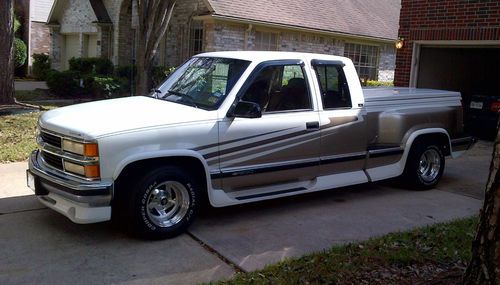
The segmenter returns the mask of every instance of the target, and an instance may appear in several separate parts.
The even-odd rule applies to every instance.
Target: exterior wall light
[[[398,49],[399,49],[403,48],[404,44],[404,38],[400,37],[396,40],[395,44],[395,48]]]

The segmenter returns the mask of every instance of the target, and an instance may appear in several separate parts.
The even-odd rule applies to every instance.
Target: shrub
[[[136,75],[137,73],[137,70],[136,66],[128,65],[124,66],[116,66],[115,69],[115,75],[122,78],[130,78],[132,70],[133,70],[133,74],[135,78]]]
[[[175,69],[174,67],[156,66],[155,65],[152,69],[151,77],[153,84],[153,86],[157,86],[165,80],[165,78],[169,76]]]
[[[42,80],[46,80],[46,78],[51,66],[50,59],[48,54],[40,53],[42,54],[33,54],[33,63],[32,70],[33,74],[37,79]]]
[[[111,98],[120,91],[120,79],[115,77],[97,76],[90,76],[85,79],[85,89],[91,93],[94,97],[99,98]]]
[[[72,57],[69,61],[70,70],[77,71],[83,76],[94,74],[103,75],[113,75],[113,66],[112,62],[108,59],[102,58],[76,58]]]
[[[80,94],[79,74],[76,71],[70,70],[60,72],[56,70],[51,70],[47,72],[46,79],[46,83],[52,93],[58,96],[65,97],[70,97],[75,95]]]
[[[27,55],[27,47],[25,43],[20,39],[19,38],[15,38],[14,40],[15,58],[15,63],[16,67],[18,67],[23,66],[26,61]]]
[[[382,81],[381,81],[370,80],[366,81],[366,86],[377,87],[390,87],[394,86],[394,83],[392,81],[388,82]]]

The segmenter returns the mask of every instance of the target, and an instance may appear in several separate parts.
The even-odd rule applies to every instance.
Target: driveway
[[[75,225],[64,217],[40,205],[24,185],[24,175],[25,163],[0,165],[0,284],[66,284],[111,283],[134,284],[192,284],[231,277],[237,271],[251,271],[281,260],[328,248],[334,245],[363,240],[395,231],[399,231],[477,214],[481,205],[491,157],[492,142],[479,142],[474,148],[461,158],[454,160],[448,159],[444,176],[437,189],[422,192],[400,189],[388,182],[361,185],[306,195],[226,208],[206,210],[186,234],[170,240],[150,242],[133,239],[116,230],[108,223],[89,225]]]

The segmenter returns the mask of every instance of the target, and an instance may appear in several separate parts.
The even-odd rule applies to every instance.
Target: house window
[[[276,33],[266,32],[256,31],[255,33],[254,50],[270,51],[274,51],[278,50],[278,34]]]
[[[379,49],[378,46],[365,45],[349,43],[345,43],[344,56],[350,58],[353,62],[355,66],[359,76],[361,80],[377,80],[378,76]]]
[[[191,55],[195,55],[200,53],[203,52],[203,23],[200,21],[192,21],[191,25],[190,36],[190,53]]]

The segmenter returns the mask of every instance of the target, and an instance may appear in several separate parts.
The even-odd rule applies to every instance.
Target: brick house
[[[401,5],[399,36],[403,41],[403,47],[397,51],[395,85],[400,86],[420,87],[452,90],[461,92],[466,110],[472,95],[499,95],[497,83],[500,72],[500,1],[496,0],[402,0]]]
[[[397,37],[400,0],[374,0],[370,1],[356,0],[273,1],[259,0],[250,1],[234,0],[184,0],[178,1],[167,33],[159,48],[157,64],[167,66],[177,66],[190,56],[202,52],[228,50],[271,50],[312,52],[348,56],[353,60],[362,78],[386,81],[393,81],[395,65],[395,54],[394,43]],[[53,66],[58,69],[68,68],[67,60],[73,57],[101,56],[109,58],[117,65],[129,65],[133,62],[135,46],[134,36],[136,7],[132,0],[56,0],[48,20],[52,38],[51,54]]]

